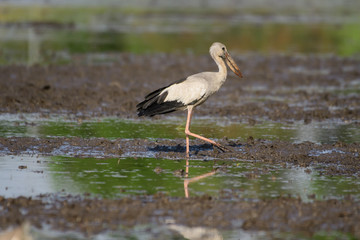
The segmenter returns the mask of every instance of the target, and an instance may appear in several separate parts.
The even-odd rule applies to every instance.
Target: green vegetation
[[[23,22],[42,22],[71,23],[90,23],[94,16],[103,14],[109,10],[109,7],[70,7],[60,6],[56,7],[47,5],[41,5],[23,6],[1,5],[0,12],[0,22],[7,23],[16,22],[20,23]]]
[[[358,22],[337,24],[329,23],[289,23],[263,22],[262,24],[228,21],[227,15],[234,16],[241,13],[234,10],[194,9],[190,10],[180,9],[123,9],[117,6],[79,7],[51,6],[46,5],[30,6],[21,6],[1,5],[0,10],[0,22],[5,24],[0,30],[0,64],[23,63],[54,63],[71,62],[71,57],[75,54],[118,52],[130,52],[140,54],[162,52],[206,54],[209,46],[214,40],[225,42],[231,46],[232,52],[240,54],[251,52],[257,52],[263,54],[282,53],[291,54],[295,53],[314,54],[333,54],[341,56],[358,56],[360,52],[360,38],[358,32],[360,26]],[[172,16],[180,15],[190,20],[179,23],[165,20]],[[196,21],[198,15],[203,15],[211,20],[203,21]],[[254,13],[261,16],[270,14],[257,10],[263,13]]]

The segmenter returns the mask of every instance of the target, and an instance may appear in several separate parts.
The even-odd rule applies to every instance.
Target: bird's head
[[[214,57],[219,57],[223,59],[234,73],[241,78],[243,77],[241,72],[239,69],[239,68],[227,50],[226,46],[224,44],[217,42],[216,42],[212,44],[210,48],[210,54]]]

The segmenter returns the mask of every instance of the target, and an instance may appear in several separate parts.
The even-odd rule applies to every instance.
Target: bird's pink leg
[[[228,149],[217,143],[216,142],[204,137],[194,133],[190,132],[190,128],[191,120],[193,112],[193,107],[191,106],[188,107],[188,112],[186,125],[185,129],[186,139],[186,156],[189,157],[189,136],[194,136],[192,137],[198,138],[202,140],[210,143],[216,146],[222,150],[224,151]]]
[[[189,134],[188,136],[187,131],[189,131],[189,127],[191,122],[192,114],[192,108],[194,107],[188,107],[188,109],[187,120],[185,129],[186,139],[186,157],[189,158]]]

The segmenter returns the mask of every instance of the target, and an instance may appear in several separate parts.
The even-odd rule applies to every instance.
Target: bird
[[[187,119],[185,128],[186,142],[186,157],[189,157],[190,151],[190,144],[189,137],[191,136],[202,140],[209,143],[223,151],[229,150],[227,148],[212,140],[197,134],[190,132],[190,126],[192,117],[195,108],[205,102],[208,98],[219,90],[226,80],[227,76],[227,69],[225,62],[232,71],[242,79],[243,76],[238,66],[229,53],[225,45],[219,42],[214,42],[210,47],[209,51],[210,55],[218,66],[218,72],[203,72],[192,75],[174,82],[166,86],[151,92],[145,96],[145,99],[136,106],[138,117],[147,116],[151,117],[157,115],[170,113],[179,110],[187,110]]]

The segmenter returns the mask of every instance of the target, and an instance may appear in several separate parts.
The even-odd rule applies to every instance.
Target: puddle
[[[102,137],[112,139],[121,138],[125,139],[142,138],[148,138],[152,139],[161,138],[167,139],[184,138],[184,130],[185,124],[183,118],[166,118],[163,120],[126,120],[110,118],[100,119],[80,122],[76,121],[62,120],[60,117],[50,120],[33,117],[30,115],[24,119],[20,119],[15,115],[8,114],[0,119],[0,137],[61,137],[78,137],[87,138]],[[257,138],[262,138],[270,140],[281,140],[293,142],[301,142],[308,141],[316,143],[333,143],[339,141],[350,143],[360,141],[360,128],[355,124],[337,123],[332,121],[312,122],[309,125],[302,122],[296,122],[291,124],[271,122],[264,122],[260,124],[250,125],[246,123],[240,123],[232,121],[228,119],[215,119],[211,120],[203,119],[194,119],[192,126],[192,131],[199,133],[211,138],[220,139],[224,137],[231,139],[246,139],[250,136]]]
[[[250,199],[271,198],[290,195],[294,197],[300,197],[305,201],[316,199],[341,198],[349,194],[360,200],[360,183],[358,179],[349,177],[320,175],[314,170],[303,168],[283,168],[278,165],[269,165],[251,162],[224,160],[209,161],[191,160],[187,170],[185,160],[177,160],[146,158],[111,158],[107,159],[89,158],[77,158],[56,156],[52,157],[26,156],[2,156],[0,160],[0,179],[1,185],[0,194],[6,197],[29,196],[50,193],[70,194],[74,195],[87,193],[104,198],[117,198],[135,195],[147,195],[162,192],[170,196],[183,197],[194,196],[206,194],[213,196],[218,196],[229,193],[234,196]],[[188,170],[188,177],[185,176]]]

